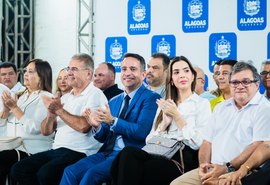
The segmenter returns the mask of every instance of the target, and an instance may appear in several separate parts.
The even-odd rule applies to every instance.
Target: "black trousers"
[[[113,177],[112,184],[115,185],[167,185],[173,180],[181,175],[181,174],[175,163],[170,160],[163,158],[158,158],[140,149],[132,147],[125,147],[118,155],[113,162],[111,169],[112,179]],[[198,167],[198,152],[193,150],[186,146],[183,152],[183,155],[185,167],[185,171],[188,171]],[[173,159],[180,162],[180,153],[176,153]]]
[[[58,148],[60,149],[51,150],[35,154],[24,159],[12,166],[10,174],[20,185],[59,185],[61,179],[64,171],[65,167],[74,163],[86,156],[84,153],[77,152],[66,148]]]
[[[242,185],[270,185],[270,160],[269,160],[265,162],[263,167],[259,170],[258,171],[251,174],[247,176],[242,179]]]
[[[18,156],[18,154],[16,150],[5,150],[0,152],[0,183],[1,185],[5,185],[6,179],[8,175],[13,164],[14,164],[19,161]],[[20,157],[20,159],[26,158],[29,155],[26,153],[18,150]]]

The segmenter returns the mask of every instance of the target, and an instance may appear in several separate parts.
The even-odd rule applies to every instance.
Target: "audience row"
[[[144,58],[138,54],[126,52],[121,63],[121,79],[124,89],[120,90],[115,82],[115,70],[113,65],[105,62],[98,65],[95,71],[93,58],[86,54],[77,54],[72,57],[67,67],[59,71],[56,83],[56,93],[52,95],[52,70],[49,63],[40,59],[33,59],[26,64],[23,75],[24,86],[17,81],[18,73],[15,65],[7,62],[0,64],[1,99],[0,126],[1,135],[10,137],[19,136],[23,138],[23,144],[18,148],[11,150],[0,149],[0,184],[6,184],[6,178],[10,177],[9,184],[32,185],[42,184],[47,185],[87,184],[98,185],[105,183],[116,185],[144,185],[220,184],[243,184],[247,185],[260,184],[270,184],[270,178],[264,176],[270,169],[268,164],[270,143],[269,123],[270,117],[270,61],[263,62],[260,74],[250,62],[238,62],[234,60],[222,60],[216,63],[214,67],[213,78],[218,88],[210,92],[205,90],[205,75],[201,67],[195,66],[184,56],[177,56],[170,60],[165,54],[160,53],[154,54],[146,64]],[[141,149],[155,136],[180,141],[184,147],[174,153],[173,157],[169,159],[151,154]],[[261,95],[258,90],[261,80],[266,90],[265,95]]]

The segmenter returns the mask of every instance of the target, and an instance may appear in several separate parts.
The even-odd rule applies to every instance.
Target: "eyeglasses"
[[[204,81],[205,80],[201,77],[199,77],[195,79],[200,80]]]
[[[68,72],[73,72],[71,73],[77,72],[83,70],[89,70],[89,68],[83,68],[71,67],[67,67],[64,69]]]
[[[236,87],[240,85],[238,84],[242,84],[242,86],[246,87],[250,85],[252,83],[256,83],[257,81],[258,80],[253,80],[245,79],[241,81],[237,80],[233,80],[229,82],[231,86]]]
[[[270,71],[263,71],[259,74],[262,76],[267,76],[269,74],[270,76]]]

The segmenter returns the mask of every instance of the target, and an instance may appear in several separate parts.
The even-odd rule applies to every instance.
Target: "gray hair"
[[[85,67],[89,67],[93,73],[94,69],[94,63],[93,58],[89,55],[85,53],[80,53],[78,54],[73,55],[71,59],[74,60],[78,60],[84,62],[85,66]]]
[[[246,70],[250,70],[252,72],[254,80],[256,81],[260,81],[260,76],[257,70],[253,65],[252,62],[248,61],[248,62],[247,62],[242,61],[238,62],[233,66],[232,71],[229,76],[229,82],[231,79],[232,75],[233,75],[239,72]]]
[[[261,65],[261,70],[259,71],[263,71],[264,66],[266,65],[270,65],[270,59],[266,59],[268,60],[262,62]]]

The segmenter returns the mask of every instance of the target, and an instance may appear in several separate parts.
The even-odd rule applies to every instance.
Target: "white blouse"
[[[41,98],[43,95],[52,97],[52,94],[46,91],[34,91],[29,97],[28,90],[18,99],[17,104],[18,106],[25,114],[18,120],[11,111],[6,119],[0,119],[0,126],[6,127],[6,136],[18,136],[22,137],[24,141],[24,145],[27,151],[22,147],[18,149],[32,154],[51,149],[52,144],[54,135],[53,133],[49,136],[43,136],[41,133],[41,125],[42,121],[46,118],[47,114],[47,110]]]
[[[195,93],[194,93],[183,102],[178,105],[178,110],[185,121],[186,125],[181,129],[173,119],[172,122],[169,126],[168,130],[164,131],[160,131],[161,123],[155,131],[155,122],[161,110],[160,107],[157,111],[154,121],[152,129],[149,135],[147,136],[146,141],[147,141],[155,135],[157,135],[168,138],[176,139],[182,142],[190,147],[195,150],[199,149],[200,145],[202,144],[203,140],[201,133],[201,131],[205,126],[210,118],[211,112],[210,104],[208,100],[200,97]]]

